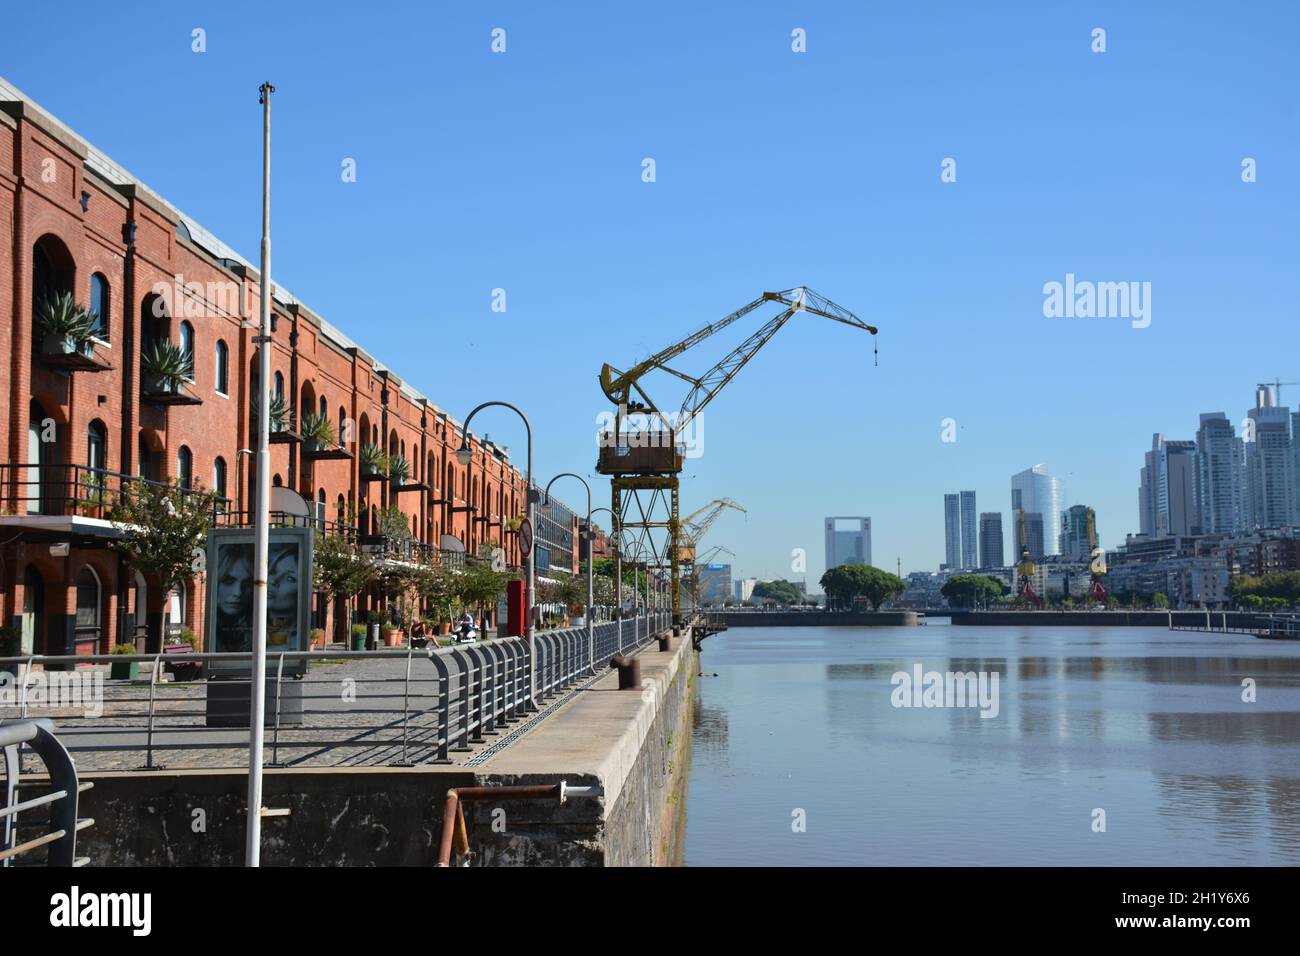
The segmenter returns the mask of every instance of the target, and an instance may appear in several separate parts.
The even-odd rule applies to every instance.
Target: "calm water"
[[[983,864],[1066,865],[1141,865],[1300,864],[1300,644],[1229,635],[1208,636],[1149,628],[977,628],[936,623],[920,628],[737,628],[708,639],[704,644],[699,678],[684,850],[686,865]],[[1000,713],[990,720],[974,709],[894,708],[890,675],[920,663],[926,671],[997,671]],[[1256,680],[1257,703],[1242,702],[1242,679]],[[1105,809],[1106,833],[1093,833],[1093,808]],[[792,832],[795,810],[806,813],[806,832]]]

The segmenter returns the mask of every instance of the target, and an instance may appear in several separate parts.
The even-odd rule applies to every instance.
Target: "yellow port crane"
[[[1104,607],[1108,602],[1108,593],[1104,584],[1104,578],[1107,572],[1104,550],[1100,548],[1095,527],[1095,514],[1092,508],[1087,508],[1087,541],[1090,564],[1090,583],[1088,595],[1090,601],[1095,601]]]
[[[712,501],[685,518],[681,520],[677,549],[679,562],[686,564],[694,563],[699,543],[723,511],[730,508],[747,514],[747,510],[729,498],[720,498]]]
[[[735,559],[735,553],[723,545],[714,545],[704,556],[702,560],[689,566],[684,574],[687,592],[692,606],[698,609],[700,602],[702,584],[699,577],[699,567],[709,565],[715,557],[725,553]]]
[[[600,434],[597,472],[611,477],[612,507],[616,540],[625,528],[639,528],[644,538],[666,530],[662,546],[653,548],[657,554],[670,562],[674,623],[680,623],[679,554],[679,478],[685,458],[678,437],[700,412],[791,317],[803,311],[876,334],[879,329],[805,286],[765,293],[718,321],[707,325],[622,371],[605,362],[599,373],[600,388],[615,407],[612,426]],[[701,375],[692,375],[670,364],[688,350],[769,303],[782,307],[780,311]],[[645,374],[661,370],[689,384],[687,395],[675,412],[666,411],[649,396],[642,381]],[[646,427],[628,432],[623,422],[629,414],[645,416]]]
[[[1016,569],[1018,574],[1018,588],[1016,602],[1016,606],[1026,606],[1041,607],[1042,601],[1033,588],[1032,579],[1036,569],[1031,557],[1026,536],[1023,507],[1016,510],[1017,517],[1018,537],[1020,559]]]

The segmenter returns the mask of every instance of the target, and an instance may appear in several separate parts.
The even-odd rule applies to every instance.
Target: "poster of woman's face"
[[[218,653],[248,653],[253,642],[254,548],[251,530],[230,529],[211,532],[208,565],[212,575],[208,586],[211,615],[208,649]],[[266,647],[268,654],[306,649],[309,623],[311,530],[298,528],[271,529],[268,554]],[[246,668],[245,663],[213,662],[217,670],[236,670]],[[299,670],[300,662],[286,660],[285,669]]]
[[[246,652],[251,649],[253,612],[253,566],[254,556],[252,544],[230,542],[218,547],[215,585],[216,599],[215,652]]]

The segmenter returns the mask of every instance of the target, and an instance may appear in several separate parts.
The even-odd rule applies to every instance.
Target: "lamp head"
[[[461,447],[454,452],[454,456],[462,466],[468,466],[472,460],[472,451],[467,443],[463,443]]]

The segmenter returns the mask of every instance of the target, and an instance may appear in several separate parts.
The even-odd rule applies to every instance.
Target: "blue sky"
[[[0,73],[246,256],[256,260],[260,207],[258,83],[274,81],[274,278],[455,415],[490,397],[520,403],[535,421],[539,473],[594,472],[596,417],[606,406],[595,379],[602,361],[624,366],[769,290],[806,284],[879,326],[880,366],[873,367],[869,335],[807,315],[790,322],[704,412],[704,454],[687,465],[682,511],[725,495],[749,508],[722,516],[708,540],[736,551],[735,574],[789,575],[792,548],[806,549],[810,581],[821,575],[823,515],[870,514],[876,565],[933,569],[943,558],[943,493],[974,488],[980,510],[1009,511],[1009,475],[1042,461],[1067,483],[1068,502],[1094,505],[1105,546],[1136,530],[1137,472],[1153,431],[1191,439],[1201,411],[1222,410],[1240,422],[1261,379],[1300,379],[1295,359],[1297,160],[1297,5],[1200,3],[662,4],[374,4],[129,3],[112,6],[48,2],[9,10],[0,40]],[[1043,317],[1043,285],[1069,273],[1096,281],[1151,282],[1151,321]],[[681,363],[699,373],[762,320],[758,319]],[[523,458],[522,429],[504,417],[481,425]],[[507,53],[490,52],[492,28],[506,29]],[[1258,182],[1241,182],[1242,158],[1257,160]],[[1107,52],[1090,52],[1092,28],[1106,29]],[[490,311],[492,289],[506,289],[507,312]],[[655,399],[674,408],[684,394],[668,385]],[[941,422],[956,418],[958,441],[941,442]],[[207,53],[191,52],[192,29],[206,30]],[[792,29],[806,30],[807,53],[791,52]],[[957,160],[957,182],[940,182],[945,157]],[[655,159],[657,182],[641,182],[642,158]],[[356,159],[357,182],[341,181],[343,159]]]

